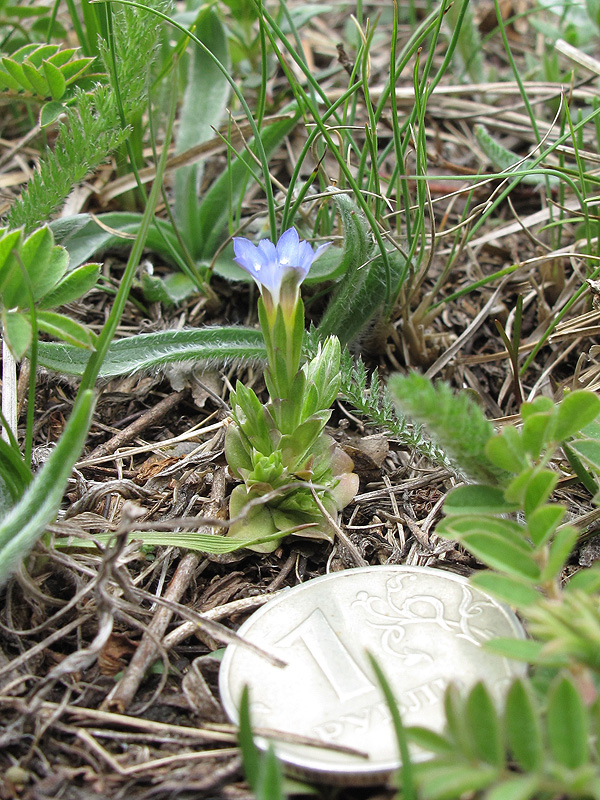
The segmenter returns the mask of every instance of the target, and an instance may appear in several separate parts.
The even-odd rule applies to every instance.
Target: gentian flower
[[[247,239],[239,237],[233,239],[236,263],[249,273],[258,285],[266,307],[270,311],[283,303],[293,305],[298,296],[299,287],[307,275],[312,264],[331,243],[322,244],[314,250],[307,241],[300,241],[297,231],[291,227],[282,234],[276,245],[268,239],[260,240],[257,246]]]

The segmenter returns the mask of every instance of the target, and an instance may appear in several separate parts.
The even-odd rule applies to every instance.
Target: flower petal
[[[313,262],[331,243],[320,245],[315,251],[305,239],[301,241],[295,228],[290,228],[282,234],[276,245],[269,239],[260,240],[257,247],[246,238],[234,237],[235,261],[252,276],[260,288],[266,290],[270,296],[270,303],[279,304],[282,286],[286,285],[286,296],[292,294],[297,297],[298,288],[308,273]]]
[[[280,265],[298,266],[299,242],[299,237],[295,228],[290,228],[282,234],[277,244],[277,255]]]
[[[263,257],[259,250],[248,239],[240,237],[235,237],[233,241],[235,257],[235,261],[255,279],[260,280],[259,276],[263,265]]]

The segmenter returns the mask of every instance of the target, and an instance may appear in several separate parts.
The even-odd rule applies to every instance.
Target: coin
[[[254,613],[239,629],[239,635],[287,663],[278,668],[240,644],[228,645],[220,670],[220,691],[225,711],[235,724],[239,719],[239,704],[244,686],[248,685],[253,728],[279,732],[268,735],[288,771],[321,782],[361,784],[381,783],[401,764],[390,713],[366,654],[373,654],[393,689],[405,726],[420,725],[441,733],[445,723],[443,696],[450,681],[465,689],[482,679],[494,697],[500,699],[513,679],[525,674],[526,666],[488,652],[482,645],[493,637],[525,637],[524,630],[511,609],[470,585],[464,577],[439,569],[393,565],[352,569],[317,578],[285,591]],[[413,747],[410,757],[417,762],[430,757],[430,753]],[[293,737],[307,737],[314,743],[309,745]],[[257,743],[265,748],[267,740],[259,737]]]

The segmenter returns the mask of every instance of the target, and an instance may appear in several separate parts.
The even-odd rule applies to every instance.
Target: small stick
[[[136,437],[147,428],[155,424],[178,405],[183,396],[184,392],[180,392],[169,394],[153,407],[144,412],[141,416],[110,439],[97,447],[86,457],[86,460],[112,454],[120,447]]]
[[[156,658],[157,650],[156,642],[162,640],[173,614],[173,609],[165,605],[160,605],[142,638],[124,675],[103,702],[102,708],[122,712],[131,704],[148,669]],[[192,552],[185,555],[177,567],[165,594],[164,600],[168,603],[176,603],[187,589],[199,564],[200,556]],[[220,468],[214,471],[209,514],[216,516],[225,491],[225,471]]]
[[[311,491],[316,504],[328,523],[351,555],[358,567],[364,567],[369,566],[368,562],[365,560],[358,549],[327,510],[311,485]]]

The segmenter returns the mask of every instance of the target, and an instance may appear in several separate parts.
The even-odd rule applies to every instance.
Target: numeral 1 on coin
[[[343,702],[374,691],[375,686],[367,677],[349,652],[320,609],[316,609],[302,622],[288,634],[276,643],[278,646],[289,647],[300,641],[308,651],[341,701]]]

